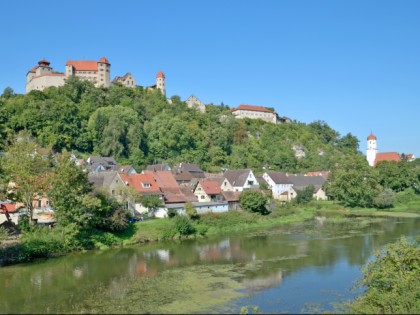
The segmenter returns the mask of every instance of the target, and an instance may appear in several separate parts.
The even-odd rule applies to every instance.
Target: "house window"
[[[248,185],[253,185],[255,183],[253,181],[249,180],[248,183]]]
[[[143,187],[146,188],[150,188],[151,186],[151,184],[149,183],[143,183]]]
[[[38,200],[38,207],[41,207],[42,203],[41,200]]]
[[[205,196],[203,195],[202,194],[201,199],[205,199]]]
[[[48,206],[50,205],[50,201],[48,199],[46,202],[47,207]]]

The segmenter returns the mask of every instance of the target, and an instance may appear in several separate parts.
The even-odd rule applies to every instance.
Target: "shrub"
[[[394,199],[395,194],[392,189],[388,188],[386,188],[376,196],[373,200],[374,205],[379,208],[388,208],[392,206]]]
[[[267,202],[267,198],[261,191],[255,190],[246,190],[241,193],[239,200],[241,208],[247,211],[254,212],[262,214],[267,214],[268,212],[266,206]]]
[[[171,208],[167,210],[167,214],[169,218],[172,218],[178,215],[178,213],[175,209]]]
[[[185,209],[187,214],[190,219],[195,220],[199,219],[200,216],[198,214],[196,209],[190,202],[186,202],[185,205]]]
[[[313,199],[313,195],[315,191],[315,189],[314,185],[309,185],[303,189],[299,191],[297,191],[297,195],[295,199],[294,200],[297,204],[307,203]]]
[[[191,223],[189,218],[185,216],[177,216],[173,219],[174,221],[174,230],[182,236],[187,236],[195,233],[197,231]]]

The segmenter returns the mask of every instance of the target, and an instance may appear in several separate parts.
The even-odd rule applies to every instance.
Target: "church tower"
[[[165,76],[162,71],[160,71],[157,73],[156,80],[156,89],[159,89],[166,98]]]
[[[377,138],[371,133],[367,138],[367,149],[366,154],[367,160],[370,166],[374,166],[376,158],[377,150],[377,141],[376,143]]]

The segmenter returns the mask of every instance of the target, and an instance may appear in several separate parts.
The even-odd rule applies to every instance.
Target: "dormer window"
[[[151,186],[151,184],[149,183],[142,183],[143,187],[146,188],[150,188]]]

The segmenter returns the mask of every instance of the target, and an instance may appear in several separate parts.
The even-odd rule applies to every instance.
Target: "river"
[[[335,304],[351,299],[362,293],[362,289],[351,289],[362,275],[361,269],[384,244],[396,241],[402,234],[411,237],[420,235],[420,219],[376,219],[354,218],[344,222],[316,221],[277,227],[262,231],[178,242],[168,242],[81,253],[73,253],[63,257],[0,268],[0,313],[213,313],[239,313],[243,306],[257,306],[260,313],[316,313],[334,310]]]

